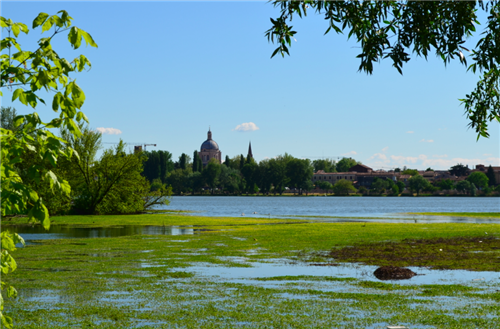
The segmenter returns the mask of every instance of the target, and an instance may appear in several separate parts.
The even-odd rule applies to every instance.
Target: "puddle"
[[[106,227],[98,227],[94,228],[53,225],[47,232],[42,226],[38,225],[32,226],[28,225],[16,226],[4,226],[4,229],[20,234],[25,240],[27,245],[34,244],[36,240],[59,239],[84,238],[103,238],[127,236],[138,235],[170,235],[174,236],[181,235],[192,235],[204,231],[201,229],[194,229],[190,226],[181,227],[177,226],[153,226],[129,225]],[[23,247],[19,243],[16,247]]]
[[[341,278],[345,278],[349,277],[364,280],[391,283],[402,285],[447,284],[458,284],[465,285],[484,286],[491,282],[498,282],[500,279],[500,273],[487,271],[479,272],[460,270],[434,270],[426,268],[412,267],[408,268],[419,275],[406,280],[387,280],[381,281],[376,278],[373,273],[379,266],[374,266],[358,264],[341,264],[334,266],[310,266],[306,263],[299,263],[295,264],[278,259],[272,260],[267,260],[271,263],[259,263],[245,262],[245,258],[239,257],[224,257],[225,261],[231,261],[253,266],[251,267],[231,267],[215,266],[212,264],[205,264],[201,266],[197,263],[187,269],[203,276],[211,276],[218,277],[222,280],[232,282],[235,280],[250,280],[260,278],[283,276],[321,276]]]

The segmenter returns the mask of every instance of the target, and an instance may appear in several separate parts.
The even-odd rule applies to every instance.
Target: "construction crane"
[[[153,144],[137,143],[129,143],[125,142],[125,144],[134,145],[134,151],[135,153],[143,151],[143,147],[144,147],[144,151],[146,151],[146,147],[148,146],[152,146],[156,147],[157,144]],[[117,142],[103,142],[103,144],[120,144]]]

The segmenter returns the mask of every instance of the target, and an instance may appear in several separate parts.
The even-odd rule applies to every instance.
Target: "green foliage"
[[[156,179],[160,179],[162,183],[165,183],[168,173],[174,169],[174,164],[172,160],[172,154],[167,151],[159,150],[161,151],[144,151],[142,155],[148,158],[144,162],[144,169],[142,175],[144,176],[151,182]]]
[[[456,59],[471,71],[483,73],[475,89],[461,100],[471,128],[475,129],[479,136],[488,137],[487,126],[490,121],[500,121],[500,95],[499,91],[500,71],[498,66],[500,61],[499,43],[500,27],[499,18],[500,12],[500,3],[496,1],[492,2],[470,2],[442,1],[428,2],[412,1],[407,2],[389,1],[362,1],[358,2],[346,1],[285,1],[273,0],[273,6],[280,8],[280,17],[271,20],[272,26],[266,33],[268,40],[278,44],[271,57],[279,53],[283,56],[288,53],[291,42],[297,32],[290,25],[294,15],[305,18],[308,9],[323,15],[328,26],[325,32],[347,33],[348,38],[353,38],[360,44],[361,52],[357,57],[361,62],[358,70],[373,74],[374,64],[388,58],[396,70],[402,75],[404,64],[410,60],[412,56],[427,58],[432,52],[443,60],[444,65]],[[462,51],[469,51],[463,44],[476,30],[476,26],[480,24],[478,20],[478,8],[487,13],[487,23],[479,41],[470,52],[471,65],[467,67],[467,58]]]
[[[328,191],[333,189],[333,185],[330,183],[326,181],[320,181],[318,184],[319,188],[323,190],[326,190],[328,193]]]
[[[341,179],[334,184],[333,188],[333,192],[337,195],[347,195],[350,193],[355,193],[357,189],[353,186],[351,181],[343,179]]]
[[[345,157],[338,161],[337,165],[336,163],[336,168],[337,172],[348,172],[350,168],[358,164],[355,159],[349,158],[345,158]]]
[[[268,165],[268,176],[274,188],[274,194],[279,193],[280,195],[283,193],[284,189],[290,180],[287,174],[287,164],[288,158],[285,153],[285,156],[280,156],[276,158],[269,160]]]
[[[458,176],[456,177],[466,176],[469,171],[469,169],[468,167],[461,164],[456,164],[458,165],[452,166],[449,170],[450,174],[453,175]]]
[[[219,175],[221,171],[221,166],[217,161],[216,159],[210,159],[210,160],[205,168],[202,173],[202,176],[207,184],[211,189],[212,194],[214,193],[214,189],[215,189],[219,181]]]
[[[482,172],[473,172],[467,177],[467,181],[469,181],[472,185],[473,183],[476,187],[483,188],[484,188],[488,186],[489,179],[486,174],[485,174]]]
[[[203,168],[202,161],[198,153],[199,152],[195,150],[193,153],[193,158],[192,171],[195,172],[201,172]],[[227,162],[228,158],[226,155],[226,160]]]
[[[336,161],[332,159],[317,159],[319,160],[314,160],[312,163],[315,172],[319,171],[317,170],[322,170],[328,173],[332,172],[336,172]]]
[[[63,10],[52,16],[41,12],[33,22],[33,29],[41,26],[42,33],[54,28],[50,36],[39,39],[37,48],[33,51],[23,50],[17,40],[20,33],[29,34],[29,29],[26,24],[14,22],[10,19],[0,17],[3,38],[0,43],[1,57],[0,66],[1,70],[0,87],[13,90],[12,101],[19,101],[23,104],[35,108],[39,103],[47,104],[41,96],[42,91],[54,96],[52,100],[52,110],[59,113],[58,117],[45,124],[36,113],[13,117],[11,128],[1,128],[1,215],[26,213],[31,221],[40,221],[47,229],[50,224],[48,210],[38,193],[27,181],[46,182],[51,190],[58,190],[67,196],[70,192],[70,187],[67,182],[56,175],[51,169],[57,166],[60,157],[72,157],[73,149],[64,147],[65,141],[52,133],[49,129],[63,127],[76,136],[81,134],[76,122],[87,121],[86,117],[80,110],[85,100],[85,94],[72,77],[72,73],[79,72],[91,66],[90,62],[83,54],[70,61],[60,57],[52,47],[51,42],[56,35],[67,32],[70,45],[75,49],[80,47],[82,38],[93,47],[98,47],[88,33],[71,25],[72,18]],[[13,259],[8,252],[14,249],[3,247],[9,245],[9,239],[14,242],[17,236],[2,232],[1,240],[2,248],[2,272],[5,267],[14,270]],[[39,161],[29,168],[22,178],[19,172],[19,167],[28,157],[36,157]],[[1,312],[1,324],[7,328],[12,328],[12,320]],[[13,296],[12,288],[6,288],[2,281],[2,297],[0,301],[0,310],[3,310],[3,290],[7,289],[7,296]],[[46,166],[47,161],[52,167]]]
[[[188,169],[183,170],[179,168],[174,170],[169,173],[166,180],[166,184],[172,187],[173,192],[176,194],[180,194],[184,193],[188,191],[188,178],[189,176],[192,172]]]
[[[471,190],[471,186],[470,182],[466,180],[461,180],[463,181],[459,181],[456,185],[456,190],[460,192],[467,193]]]
[[[427,190],[430,186],[430,184],[428,180],[427,180],[423,177],[419,175],[414,175],[416,176],[412,176],[409,180],[409,187],[412,191],[417,193],[417,197],[419,195],[422,190]]]
[[[399,195],[400,191],[400,190],[397,184],[394,184],[392,187],[392,191],[393,195],[397,195],[395,196]]]
[[[143,168],[143,162],[146,158],[141,154],[126,154],[125,149],[125,144],[121,141],[114,150],[105,150],[98,160],[96,156],[101,144],[101,134],[91,130],[87,127],[82,127],[83,134],[79,137],[72,136],[66,129],[61,131],[62,136],[67,140],[69,145],[81,155],[79,159],[74,157],[69,161],[63,162],[61,167],[67,171],[65,175],[73,188],[72,194],[73,204],[72,208],[76,213],[85,214],[120,214],[140,212],[154,204],[166,202],[170,190],[158,179],[153,189],[146,178],[141,175]]]
[[[402,181],[397,181],[396,184],[398,186],[400,193],[402,193],[406,187],[405,183]]]
[[[488,168],[486,175],[488,177],[489,181],[488,180],[489,186],[496,186],[497,184],[497,183],[494,171],[491,165]]]
[[[450,190],[454,189],[455,183],[450,179],[443,179],[445,180],[440,180],[437,184],[438,187],[442,190]]]
[[[301,159],[293,158],[286,163],[286,173],[289,180],[289,186],[293,188],[299,189],[299,194],[302,194],[302,186],[306,186],[308,188],[307,182],[311,181],[313,174],[313,168],[309,159]]]
[[[414,169],[406,169],[401,173],[404,175],[409,175],[414,176],[419,175],[418,170]]]

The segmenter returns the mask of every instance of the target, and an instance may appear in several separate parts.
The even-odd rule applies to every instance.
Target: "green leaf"
[[[7,290],[7,297],[12,298],[18,297],[17,296],[17,290],[12,286],[8,286],[6,290]]]
[[[11,28],[13,33],[15,37],[19,37],[18,36],[20,32],[20,30],[19,25],[18,27],[15,23]]]
[[[80,30],[76,27],[72,27],[68,35],[68,39],[69,41],[72,45],[74,49],[80,48],[82,36]]]
[[[24,124],[25,118],[25,117],[21,115],[20,116],[16,116],[13,121],[14,127],[19,127],[23,122]]]
[[[48,31],[53,25],[54,24],[54,20],[51,16],[50,18],[46,20],[42,26],[42,32]]]
[[[23,93],[23,89],[19,88],[20,89],[16,89],[13,94],[12,99],[12,101],[15,101],[20,95],[21,94]]]
[[[43,13],[39,13],[39,15],[34,19],[32,28],[36,28],[38,26],[42,25],[49,16],[48,14],[41,12]]]
[[[89,45],[89,44],[93,47],[98,47],[97,45],[91,36],[91,35],[86,32],[87,31],[80,30],[80,32],[84,39],[87,45]]]

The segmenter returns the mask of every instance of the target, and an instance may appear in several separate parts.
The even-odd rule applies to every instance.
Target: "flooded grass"
[[[19,328],[56,328],[79,327],[104,328],[153,328],[164,327],[197,328],[271,327],[288,328],[331,327],[342,328],[383,328],[388,325],[403,325],[413,328],[493,328],[498,324],[500,313],[500,267],[492,261],[500,257],[498,246],[500,224],[435,224],[335,223],[276,224],[284,220],[244,219],[224,220],[183,215],[183,223],[177,215],[164,216],[165,224],[178,226],[199,225],[210,230],[190,235],[134,235],[100,238],[40,240],[38,244],[19,249],[14,253],[19,267],[13,274],[2,278],[18,288],[19,298],[7,300],[6,313],[12,316]],[[430,258],[425,265],[412,263],[412,270],[422,275],[403,281],[378,281],[373,275],[374,269],[386,260],[379,258],[370,265],[350,264],[351,260],[331,259],[330,251],[378,246],[378,252],[383,254],[383,248],[400,244],[424,254],[445,245],[458,253],[470,253],[476,257],[485,253],[492,268],[476,267],[484,272],[473,272],[462,270],[435,271],[417,266],[440,266],[444,264],[450,268],[463,269],[475,263],[472,259],[458,257],[448,264],[441,258]],[[74,219],[81,224],[88,219]],[[465,245],[474,248],[460,249]]]

